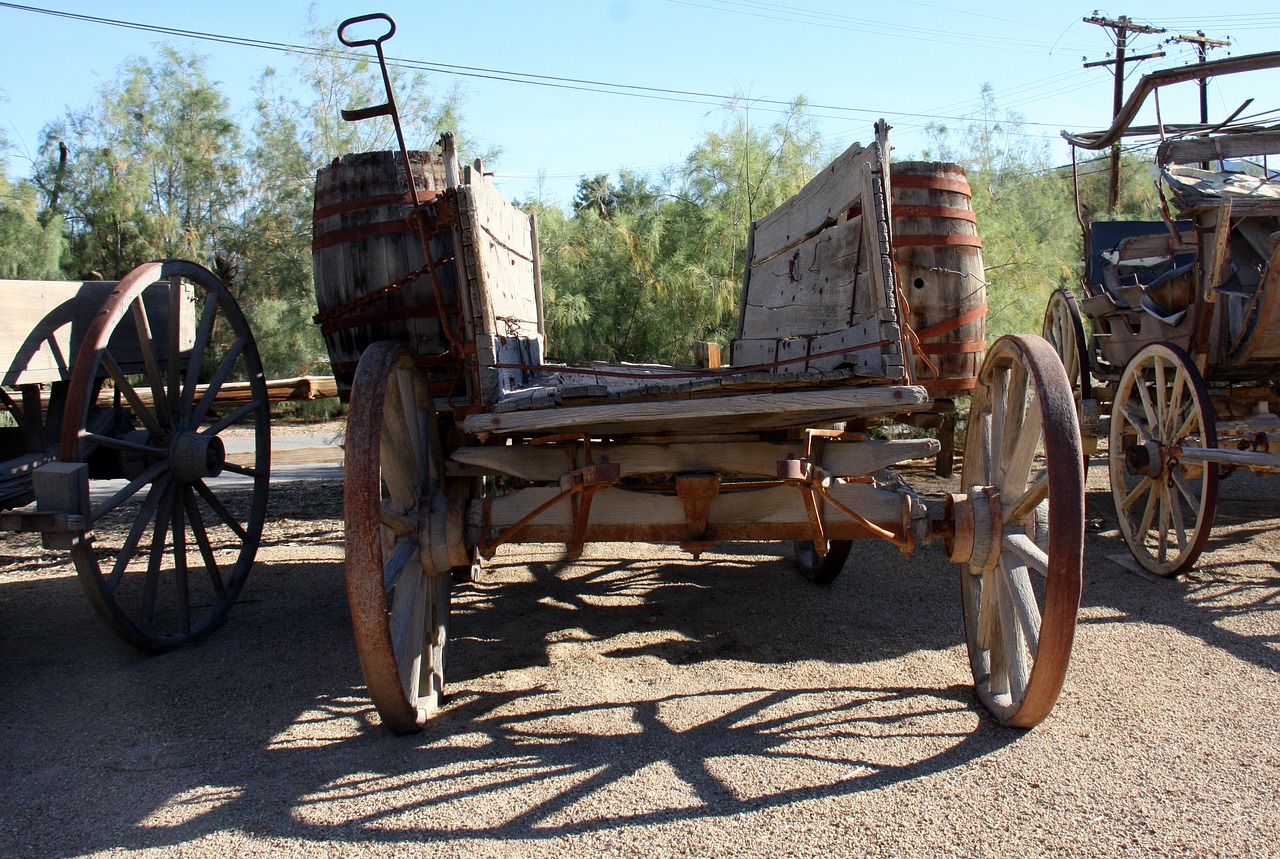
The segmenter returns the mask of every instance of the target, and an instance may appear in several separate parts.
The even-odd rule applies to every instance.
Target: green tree
[[[103,86],[93,107],[69,113],[45,129],[36,181],[45,193],[49,215],[65,217],[70,249],[64,265],[74,273],[94,271],[115,279],[143,261],[164,257],[182,257],[212,265],[221,254],[240,199],[240,138],[226,99],[206,76],[206,59],[162,45],[157,64],[137,56],[123,64],[114,81]]]
[[[39,219],[39,190],[25,180],[9,180],[6,158],[9,151],[8,140],[0,128],[0,279],[59,279],[59,259],[62,249],[62,223],[60,219]]]

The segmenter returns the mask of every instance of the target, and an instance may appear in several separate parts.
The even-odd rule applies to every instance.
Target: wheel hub
[[[992,487],[973,487],[969,493],[951,493],[945,498],[944,519],[947,525],[944,535],[944,547],[951,562],[968,565],[970,573],[978,574],[995,568],[1000,559],[1002,532],[1002,508],[998,492]]]
[[[193,430],[185,430],[175,435],[170,448],[170,458],[175,478],[183,482],[193,482],[219,475],[223,469],[226,459],[225,446],[218,435],[201,434]]]
[[[1126,468],[1131,475],[1154,477],[1160,474],[1164,466],[1163,447],[1157,442],[1147,442],[1140,445],[1135,445],[1127,449],[1124,456]]]

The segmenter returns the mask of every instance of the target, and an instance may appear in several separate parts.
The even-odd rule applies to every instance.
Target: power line
[[[388,64],[396,67],[470,78],[653,100],[717,106],[744,100],[733,96],[722,94],[574,78],[435,62],[401,57],[388,57]],[[100,25],[292,54],[338,58],[356,61],[366,58],[352,52],[171,27],[61,11],[0,1],[0,7]],[[837,111],[842,113],[895,118],[979,122],[983,121],[970,117],[806,103],[805,107],[812,111]],[[750,104],[775,112],[785,112],[791,108],[793,102],[767,98],[752,98]],[[1056,128],[1060,124],[1027,122],[1031,125]]]

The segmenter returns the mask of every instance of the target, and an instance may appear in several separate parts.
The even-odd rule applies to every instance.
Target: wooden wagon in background
[[[0,281],[0,401],[11,425],[0,428],[0,530],[42,532],[44,547],[69,550],[87,597],[104,622],[126,641],[144,650],[163,651],[195,641],[217,627],[231,610],[253,563],[266,514],[269,467],[269,399],[253,335],[234,298],[214,274],[194,263],[172,260],[140,265],[119,282]],[[223,434],[237,424],[248,425],[251,441],[233,458],[228,456]]]
[[[459,171],[447,136],[441,152],[381,152],[345,156],[316,177],[315,270],[320,322],[341,387],[349,398],[344,495],[347,585],[357,645],[368,690],[386,725],[397,732],[418,730],[440,705],[451,586],[506,543],[563,543],[572,558],[590,541],[675,543],[696,555],[726,541],[787,542],[808,577],[827,582],[840,572],[852,540],[885,539],[907,554],[937,540],[960,566],[966,635],[977,691],[984,704],[1007,725],[1033,726],[1050,711],[1064,679],[1079,601],[1083,534],[1083,468],[1070,385],[1053,349],[1039,337],[1006,337],[995,343],[975,377],[961,492],[947,496],[945,510],[934,514],[890,466],[938,453],[932,438],[873,439],[861,427],[928,411],[934,404],[925,388],[910,383],[914,341],[894,250],[895,220],[886,125],[879,125],[872,145],[851,147],[792,199],[752,226],[741,327],[729,367],[562,366],[546,360],[535,220],[505,200],[478,166]],[[391,97],[384,106],[349,113],[349,119],[395,112]],[[349,44],[380,45],[390,34]]]
[[[1280,52],[1231,58],[1153,73],[1144,77],[1109,130],[1067,138],[1073,145],[1088,150],[1108,149],[1123,140],[1153,140],[1165,218],[1150,222],[1096,220],[1084,226],[1085,267],[1080,301],[1069,289],[1053,293],[1046,312],[1044,332],[1063,357],[1079,404],[1086,451],[1096,450],[1098,439],[1106,438],[1111,487],[1120,528],[1135,558],[1148,570],[1169,577],[1193,568],[1214,525],[1219,478],[1239,468],[1262,474],[1280,473],[1280,455],[1270,447],[1280,439],[1280,175],[1266,159],[1280,157],[1280,125],[1265,126],[1242,114],[1249,102],[1225,122],[1140,127],[1132,124],[1145,99],[1163,87],[1226,75],[1280,68]]]

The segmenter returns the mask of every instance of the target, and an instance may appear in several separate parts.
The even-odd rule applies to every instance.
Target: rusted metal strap
[[[920,350],[924,353],[933,355],[942,354],[962,354],[979,353],[985,351],[986,347],[985,341],[968,341],[956,343],[929,343],[920,345]]]
[[[417,280],[432,268],[429,261],[425,266],[379,289],[358,296],[343,304],[316,314],[313,318],[313,322],[321,325],[333,319],[341,317],[396,291]]]
[[[954,331],[963,326],[983,319],[988,312],[988,306],[984,301],[982,305],[943,322],[917,330],[916,335],[921,341]]]
[[[391,315],[386,311],[369,312],[358,314],[354,313],[338,314],[341,318],[327,318],[321,325],[321,333],[325,336],[338,331],[395,320],[434,318],[441,316],[441,309],[434,305],[422,305],[418,306],[398,308]],[[450,305],[442,309],[445,316],[454,316],[460,311],[456,305]]]
[[[372,208],[385,206],[413,204],[412,194],[406,193],[381,195],[338,202],[323,207],[315,208],[313,215],[313,221],[325,219],[336,215],[354,211],[366,210]]]
[[[891,187],[896,188],[920,188],[947,191],[971,196],[971,187],[966,180],[916,174],[900,174],[894,173],[891,177]]]
[[[894,235],[892,244],[894,248],[915,247],[968,247],[979,248],[983,247],[981,238],[975,235],[950,234],[946,235]]]
[[[312,249],[314,253],[334,246],[356,240],[382,237],[402,233],[408,233],[413,231],[402,217],[392,220],[378,222],[331,231],[313,238]]]
[[[954,207],[926,205],[895,205],[893,209],[893,218],[945,218],[976,223],[976,214],[973,210]]]

